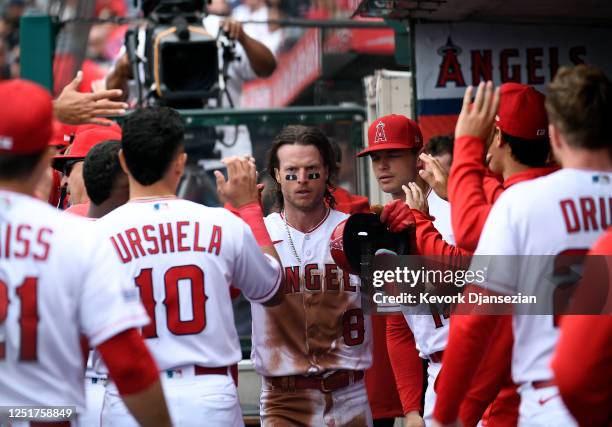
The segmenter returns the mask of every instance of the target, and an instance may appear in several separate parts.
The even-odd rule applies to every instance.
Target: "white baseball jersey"
[[[412,307],[401,307],[408,325],[412,331],[415,339],[416,346],[421,358],[426,358],[430,355],[445,349],[448,341],[449,321],[449,312],[444,310],[444,308],[433,304],[427,305],[422,304]],[[453,245],[452,227],[450,227],[450,204],[440,198],[432,191],[428,198],[430,214],[436,218],[435,225],[444,240]],[[438,221],[447,226],[438,229]],[[426,255],[436,255],[434,254],[423,254]]]
[[[329,244],[332,233],[336,226],[349,216],[336,210],[329,210],[322,222],[307,233],[303,233],[287,225],[280,214],[274,213],[265,218],[266,226],[281,260],[285,276],[284,303],[275,307],[263,307],[252,304],[253,332],[252,359],[257,372],[265,376],[274,376],[316,374],[329,370],[345,369],[360,370],[368,368],[371,364],[371,329],[370,318],[362,310],[359,278],[340,270],[331,257]]]
[[[138,288],[144,306],[152,319],[151,323],[142,329],[143,336],[160,369],[164,370],[190,365],[216,367],[232,365],[241,360],[241,351],[234,323],[229,287],[233,285],[254,303],[262,303],[274,296],[281,281],[281,271],[277,261],[262,253],[249,227],[240,219],[225,209],[208,207],[174,197],[136,199],[116,209],[97,221],[106,240],[112,242],[115,257],[120,260],[121,267],[131,278],[132,285]]]
[[[5,405],[75,405],[80,412],[84,407],[84,357],[80,344],[80,335],[84,334],[92,346],[96,346],[119,333],[130,328],[143,326],[149,321],[136,293],[123,276],[109,242],[99,239],[92,224],[76,216],[64,215],[47,204],[25,195],[0,190],[0,299],[0,402]]]
[[[537,295],[539,308],[546,305],[549,313],[553,313],[552,308],[556,285],[554,267],[556,256],[578,251],[586,252],[604,230],[612,224],[612,174],[585,170],[563,169],[547,176],[515,185],[506,190],[494,205],[484,227],[475,255],[525,255],[521,257],[487,257],[486,285],[494,291],[505,294]],[[513,319],[514,341],[512,369],[514,382],[520,383],[552,379],[553,374],[549,367],[552,354],[558,339],[558,329],[555,324],[553,315],[515,315]],[[482,268],[483,258],[473,260],[477,268]],[[530,306],[522,304],[523,312],[528,312]],[[537,255],[547,255],[546,259]],[[510,262],[513,268],[507,268]]]

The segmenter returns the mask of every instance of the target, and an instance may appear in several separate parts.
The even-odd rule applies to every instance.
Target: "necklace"
[[[281,216],[283,220],[291,249],[293,254],[299,263],[301,264],[301,259],[298,254],[291,235],[288,224],[287,217],[285,211],[281,211]],[[309,233],[313,231],[319,227],[327,218],[331,210],[327,209],[326,213],[321,221],[310,230],[305,233]]]
[[[285,227],[286,232],[289,240],[290,247],[292,251],[293,254],[299,263],[301,264],[301,260],[298,254],[293,241],[288,225],[286,217],[286,215],[282,215]]]

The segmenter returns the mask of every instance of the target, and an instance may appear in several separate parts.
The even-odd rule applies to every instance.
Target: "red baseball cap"
[[[356,155],[360,157],[375,151],[420,148],[423,146],[423,139],[421,131],[418,124],[414,121],[402,115],[392,114],[380,118],[376,120],[369,126],[368,133],[368,147]]]
[[[70,134],[66,130],[66,126],[62,123],[55,119],[53,121],[53,133],[52,137],[49,141],[49,146],[53,146],[60,150],[66,148],[70,143]]]
[[[0,104],[0,153],[7,153],[21,155],[35,154],[41,152],[46,148],[53,134],[53,113],[52,98],[49,92],[41,86],[29,81],[17,79],[0,82],[0,99],[4,100]]]
[[[540,139],[548,136],[548,123],[547,114],[545,108],[545,96],[531,86],[517,83],[505,83],[500,86],[500,103],[498,112],[495,118],[496,125],[505,133],[511,136],[526,139]]]
[[[96,126],[95,128],[89,129],[76,133],[74,140],[67,153],[54,156],[52,164],[52,167],[57,170],[62,171],[65,163],[69,160],[83,160],[86,156],[91,148],[101,142],[109,140],[121,140],[121,132],[118,131],[110,127]]]

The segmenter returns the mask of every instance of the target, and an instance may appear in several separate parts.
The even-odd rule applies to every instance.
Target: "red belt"
[[[364,378],[364,371],[342,370],[334,373],[326,377],[316,376],[310,377],[297,375],[295,376],[265,377],[266,382],[275,387],[288,391],[299,389],[315,389],[325,393],[332,392],[341,389],[357,382]]]
[[[429,360],[435,363],[441,363],[443,358],[444,350],[440,350],[442,351],[439,351],[429,355]]]
[[[531,382],[533,389],[540,389],[549,387],[556,386],[556,383],[554,379],[549,379],[551,380],[545,380],[535,381]]]
[[[234,365],[221,367],[204,367],[196,365],[194,368],[194,375],[227,375],[229,370],[236,386],[238,383],[238,371],[237,366],[235,363]]]

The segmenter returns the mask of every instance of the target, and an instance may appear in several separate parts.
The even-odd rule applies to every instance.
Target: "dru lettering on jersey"
[[[350,275],[346,272],[342,271],[336,264],[325,264],[322,266],[315,263],[305,265],[303,270],[298,266],[284,267],[285,277],[285,282],[284,293],[288,294],[304,292],[336,292],[340,291],[353,292],[357,292],[357,286],[350,283]]]
[[[188,252],[189,251],[206,253],[219,256],[222,242],[222,227],[214,224],[210,230],[200,229],[200,222],[178,221],[151,225],[146,225],[127,229],[110,237],[111,243],[123,264],[139,258],[160,253]]]
[[[576,200],[574,199],[564,199],[559,202],[566,228],[567,233],[570,234],[588,231],[603,231],[612,225],[612,197],[600,197],[596,199],[592,197],[582,197]]]

